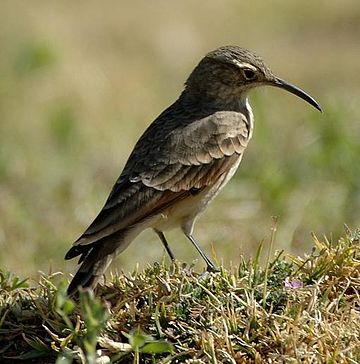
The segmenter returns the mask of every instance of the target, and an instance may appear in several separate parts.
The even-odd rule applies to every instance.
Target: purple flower
[[[284,286],[287,288],[295,289],[302,288],[303,286],[303,282],[297,279],[295,279],[289,280],[287,277],[284,282]]]

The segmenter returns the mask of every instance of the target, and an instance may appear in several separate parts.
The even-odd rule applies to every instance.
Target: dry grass
[[[229,269],[221,268],[220,274],[198,274],[191,267],[177,263],[169,267],[164,264],[157,264],[128,275],[115,275],[97,291],[98,299],[88,292],[82,292],[78,305],[64,296],[67,282],[59,272],[43,278],[32,288],[9,274],[1,273],[0,355],[2,363],[12,362],[14,358],[41,363],[70,363],[74,359],[80,362],[99,363],[178,363],[358,363],[360,359],[360,246],[360,231],[334,242],[314,237],[315,245],[311,253],[300,257],[286,257],[280,252],[263,269],[259,263],[262,253],[261,245],[254,260],[242,260],[239,266]]]
[[[298,254],[310,249],[308,231],[341,236],[343,222],[357,227],[360,204],[359,134],[360,65],[359,58],[360,8],[358,0],[314,2],[279,0],[274,3],[261,0],[246,2],[237,0],[196,2],[192,0],[143,2],[109,0],[105,3],[89,2],[10,1],[2,0],[0,20],[0,266],[23,276],[37,277],[38,270],[47,272],[50,260],[54,270],[73,273],[76,262],[65,262],[63,258],[70,245],[86,228],[99,211],[138,137],[151,121],[178,96],[187,75],[206,52],[223,44],[238,44],[258,52],[277,75],[303,88],[318,100],[325,112],[321,114],[293,96],[270,88],[253,92],[250,97],[255,116],[254,136],[235,177],[196,224],[196,235],[207,251],[213,243],[227,266],[231,260],[238,265],[240,254],[254,255],[253,243],[267,238],[271,216],[279,216],[277,248]],[[139,262],[142,268],[160,258],[161,246],[155,234],[146,231],[114,263],[126,272]],[[181,234],[175,231],[168,238],[180,260],[191,261],[195,254]]]

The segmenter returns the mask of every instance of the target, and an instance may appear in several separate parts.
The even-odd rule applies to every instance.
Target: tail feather
[[[71,296],[75,296],[78,291],[79,287],[86,288],[91,288],[95,287],[97,280],[98,277],[94,275],[89,272],[82,272],[78,271],[70,283],[67,290],[67,295],[71,297]]]
[[[112,253],[104,256],[98,256],[101,254],[100,247],[94,247],[86,256],[80,267],[73,278],[68,287],[67,292],[68,296],[74,296],[78,291],[79,287],[83,288],[87,288],[94,289],[96,286],[99,280],[111,262],[113,257]]]
[[[94,289],[96,286],[99,280],[115,256],[117,254],[124,250],[130,242],[131,240],[127,238],[127,230],[123,231],[119,231],[109,236],[107,236],[91,244],[85,245],[76,245],[71,248],[66,255],[65,259],[70,259],[80,255],[79,265],[81,262],[81,265],[69,285],[67,292],[70,297],[77,293],[79,287]]]

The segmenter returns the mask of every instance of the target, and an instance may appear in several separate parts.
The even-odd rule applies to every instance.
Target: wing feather
[[[91,244],[120,230],[131,226],[151,216],[159,213],[166,208],[191,194],[193,188],[200,189],[208,187],[223,174],[227,172],[243,152],[247,145],[249,138],[249,126],[244,115],[237,112],[228,112],[222,111],[206,115],[196,115],[189,117],[188,113],[184,113],[182,119],[179,114],[171,118],[166,111],[150,126],[139,140],[102,210],[93,222],[80,238],[74,244],[75,246]]]

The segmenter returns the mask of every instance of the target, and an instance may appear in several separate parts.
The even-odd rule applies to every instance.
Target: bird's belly
[[[205,188],[197,194],[189,196],[163,211],[157,218],[155,223],[152,227],[161,231],[169,230],[180,226],[185,231],[191,232],[194,222],[198,214],[204,211],[207,206],[217,195],[220,191],[230,180],[236,171],[241,161],[241,154],[235,164],[230,168],[228,172],[220,176],[214,183],[214,184]]]

